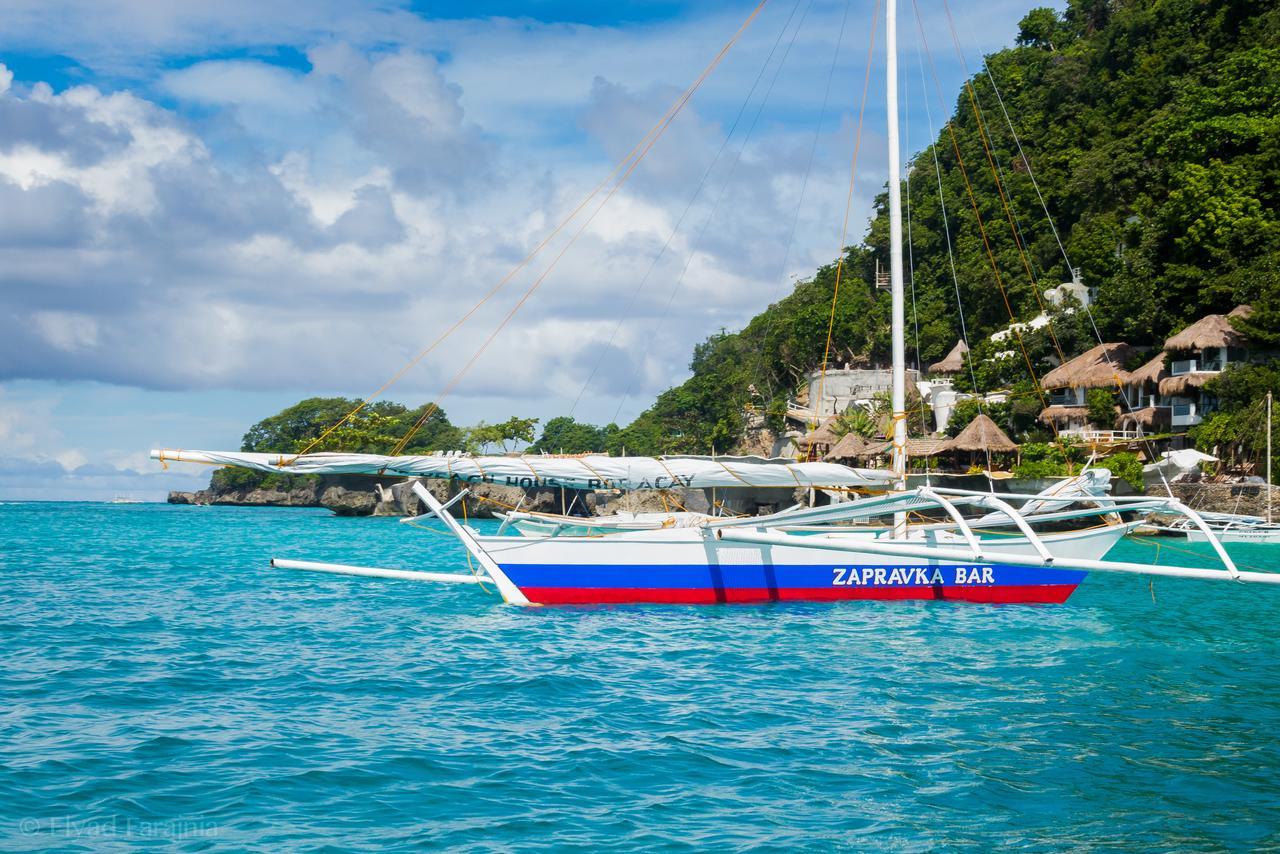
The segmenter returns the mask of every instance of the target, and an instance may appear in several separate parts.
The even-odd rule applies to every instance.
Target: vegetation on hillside
[[[1022,21],[1017,46],[995,53],[959,96],[949,125],[909,165],[915,300],[921,363],[939,360],[960,336],[960,307],[969,329],[973,372],[956,378],[960,390],[1010,390],[1010,403],[991,414],[1019,439],[1045,438],[1034,417],[1041,407],[1032,377],[1104,339],[1157,348],[1169,334],[1205,314],[1252,303],[1255,315],[1239,324],[1257,348],[1280,347],[1280,5],[1272,0],[1071,0],[1065,13],[1035,8]],[[761,407],[775,422],[805,373],[821,364],[835,276],[830,264],[736,333],[715,335],[695,348],[689,380],[665,392],[622,433],[636,452],[695,452],[731,447],[742,434],[744,407]],[[887,196],[882,196],[865,242],[847,250],[835,315],[833,362],[886,363],[889,357],[888,295],[874,289],[874,264],[887,258]],[[1052,325],[1003,342],[989,341],[991,333],[1044,310],[1042,291],[1072,277],[1039,200],[1042,194],[1068,256],[1098,297],[1092,312],[1051,309]],[[1024,162],[1002,111],[1001,98],[1022,143]],[[1235,413],[1233,398],[1226,396],[1220,426]],[[956,280],[952,281],[947,236],[955,251]],[[909,329],[908,358],[917,351]]]

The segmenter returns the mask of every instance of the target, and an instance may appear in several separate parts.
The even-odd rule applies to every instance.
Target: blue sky
[[[145,459],[150,446],[235,448],[249,424],[308,394],[366,395],[498,281],[635,143],[746,17],[752,5],[741,0],[584,2],[211,2],[9,0],[0,26],[0,499],[161,498],[167,489],[200,487],[208,472],[159,468]],[[835,253],[873,3],[868,0],[772,0],[658,144],[442,406],[457,423],[569,413],[592,421],[629,420],[660,390],[684,378],[692,345],[722,327],[734,329]],[[545,266],[540,260],[386,396],[413,404],[434,398]],[[959,36],[972,71],[985,53],[1011,43],[1029,2],[992,1],[977,8],[956,6]],[[852,219],[856,241],[885,176],[883,78],[874,75]],[[909,5],[902,9],[902,69],[910,151],[928,141],[914,20]],[[933,121],[948,113],[963,78],[938,0],[919,3],[948,103],[930,102]],[[823,95],[834,56],[831,98]]]

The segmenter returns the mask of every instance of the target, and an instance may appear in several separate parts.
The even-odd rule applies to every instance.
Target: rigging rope
[[[620,313],[606,344],[601,350],[590,372],[576,396],[568,414],[572,419],[583,396],[598,372],[624,323],[628,319],[639,295],[669,248],[684,221],[697,201],[746,112],[747,108],[775,53],[801,4],[801,0],[797,0],[760,68],[731,125],[707,168],[703,173],[696,188],[659,251],[631,293],[626,309]],[[618,418],[615,412],[614,422]]]
[[[339,420],[306,445],[299,454],[307,453],[402,378],[410,370],[455,332],[494,296],[584,210],[590,203],[621,171],[635,157],[637,164],[647,152],[646,141],[650,147],[685,105],[763,9],[769,0],[760,0],[753,10],[696,79],[667,110],[663,116],[566,217],[548,234],[508,273],[460,318],[430,344],[411,359],[389,379]],[[411,433],[420,428],[419,423]]]
[[[1076,269],[1071,262],[1058,229],[1035,176],[1034,172],[1001,94],[994,74],[989,62],[984,57],[983,68],[991,85],[1001,112],[1027,174],[1051,232],[1069,272],[1074,280],[1078,278]],[[1104,349],[1102,355],[1112,369],[1113,379],[1124,410],[1131,415],[1136,411],[1125,386],[1120,379],[1119,370],[1109,352]],[[1140,421],[1134,419],[1138,440],[1146,451],[1149,459],[1154,463],[1156,459],[1155,450]],[[1096,340],[1101,346],[1105,343],[1087,298],[1082,305]],[[1166,492],[1173,498],[1173,493],[1163,470],[1157,469]],[[948,15],[954,39],[955,28],[948,9]]]
[[[695,247],[701,245],[704,236],[726,196],[749,142],[753,135],[763,111],[771,96],[774,87],[799,34],[800,29],[812,6],[812,0],[807,6],[777,67],[738,150],[717,196],[691,243],[689,252],[679,274],[675,278],[659,319],[659,326],[664,324],[696,254]],[[632,371],[625,390],[616,407],[612,421],[616,423],[638,377],[641,368],[647,359],[653,339],[648,338]]]
[[[772,307],[778,302],[786,274],[786,269],[794,243],[816,152],[829,104],[834,74],[842,48],[851,0],[846,1],[828,73],[819,118],[810,147],[794,215],[786,243],[780,268],[776,278],[774,290],[768,305]],[[771,310],[767,314],[765,328],[755,370],[757,379],[761,379],[765,350],[772,330],[776,312]],[[771,381],[769,399],[774,395]]]
[[[538,289],[562,258],[632,174],[677,115],[763,8],[769,0],[760,0],[757,6],[693,84],[686,91],[678,101],[676,106],[659,124],[655,132],[619,177],[603,200],[570,238],[563,247],[466,363],[454,376],[433,402],[425,408],[423,414],[393,449],[392,456],[401,453],[416,433],[439,408],[440,403],[465,376],[492,342],[527,301]]]
[[[972,108],[979,136],[982,143],[997,192],[1010,226],[1016,250],[1026,272],[1038,307],[1046,319],[1046,329],[1062,364],[1068,361],[1059,342],[1050,317],[1046,309],[1033,271],[1018,230],[995,160],[973,86],[969,78],[968,66],[963,54],[947,0],[942,1],[956,53],[966,76],[965,88]]]
[[[905,191],[907,236],[906,242],[916,359],[917,381],[923,375],[917,302],[916,297],[912,224],[911,187],[912,162],[909,156],[902,156],[902,162],[906,163]],[[910,150],[910,87],[903,87],[904,116],[903,153],[908,154]],[[917,393],[920,400],[920,415],[923,425],[927,426],[927,414],[925,401],[917,386]],[[923,458],[927,477],[931,463],[929,456]]]
[[[973,211],[994,278],[1011,321],[1010,328],[1021,351],[1035,390],[1043,406],[1047,408],[1048,402],[1025,345],[995,257],[963,159],[952,123],[948,122],[946,126]],[[917,1],[913,0],[923,48],[928,60],[940,103],[945,104],[935,64],[925,35]],[[1055,434],[1055,441],[1062,445],[1056,425],[1051,420],[1050,425]]]
[[[935,170],[940,208],[950,270],[957,303],[957,308],[962,338],[968,351],[963,360],[969,371],[974,392],[979,392],[972,358],[967,354],[973,351],[969,338],[953,248],[942,180],[942,176],[936,143],[931,141],[935,138],[927,89],[927,84],[922,53],[917,50],[916,54],[920,73],[924,105],[931,142],[929,146]],[[985,403],[985,398],[978,397],[980,412]],[[917,13],[917,24],[921,23]]]
[[[816,429],[825,389],[825,376],[828,365],[836,310],[846,250],[848,223],[856,180],[856,169],[862,135],[872,64],[882,0],[876,0],[870,35],[863,89],[850,168],[850,177],[842,226],[827,333],[816,401],[810,401],[810,410],[815,413],[814,429]]]

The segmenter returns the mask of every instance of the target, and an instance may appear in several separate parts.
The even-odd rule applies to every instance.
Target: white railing
[[[1137,441],[1146,435],[1136,430],[1104,430],[1088,428],[1061,429],[1059,435],[1075,438],[1086,444],[1116,444]]]

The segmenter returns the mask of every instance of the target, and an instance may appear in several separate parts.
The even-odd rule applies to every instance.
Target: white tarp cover
[[[153,450],[150,457],[165,462],[192,462],[293,474],[364,474],[448,479],[522,487],[553,487],[632,490],[643,489],[763,487],[885,487],[892,479],[891,472],[855,469],[836,464],[753,457],[613,457],[602,455],[575,457],[516,456],[390,456],[344,453],[288,454],[183,450]]]

